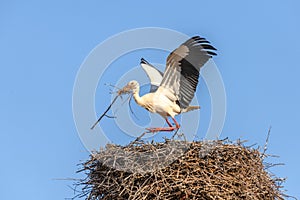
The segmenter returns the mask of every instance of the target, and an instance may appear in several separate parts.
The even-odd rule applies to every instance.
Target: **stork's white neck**
[[[139,94],[139,90],[140,90],[139,86],[133,91],[133,95],[134,99],[138,105],[143,106],[143,104],[144,104],[142,99]]]

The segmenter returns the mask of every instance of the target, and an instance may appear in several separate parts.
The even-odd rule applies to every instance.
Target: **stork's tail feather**
[[[194,110],[200,109],[200,106],[190,106],[186,108],[181,110],[182,114],[184,112],[188,112]]]

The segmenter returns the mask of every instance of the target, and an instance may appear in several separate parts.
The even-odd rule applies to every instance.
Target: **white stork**
[[[191,106],[189,105],[194,96],[198,82],[200,69],[212,56],[217,55],[214,51],[216,50],[206,39],[196,36],[191,38],[179,46],[179,47],[169,54],[166,64],[165,72],[163,73],[158,70],[153,66],[148,63],[145,59],[141,58],[141,65],[150,79],[151,85],[150,93],[140,96],[139,93],[140,88],[138,82],[134,80],[131,81],[124,87],[128,90],[132,90],[134,98],[137,104],[143,107],[153,113],[157,113],[165,119],[169,127],[155,128],[148,128],[146,129],[152,132],[163,131],[171,131],[179,129],[180,126],[174,117],[178,114],[201,108],[198,106]],[[168,121],[168,117],[171,117],[175,124],[175,127]]]

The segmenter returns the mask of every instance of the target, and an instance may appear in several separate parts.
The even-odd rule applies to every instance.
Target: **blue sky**
[[[129,29],[152,26],[173,29],[191,36],[202,35],[211,41],[218,50],[218,56],[214,59],[222,75],[227,95],[227,113],[225,125],[221,137],[228,137],[233,140],[240,138],[249,140],[249,144],[256,143],[263,147],[269,126],[273,125],[268,150],[270,154],[281,156],[270,161],[286,164],[271,169],[277,176],[289,178],[284,185],[288,194],[300,197],[299,186],[299,139],[300,106],[299,77],[300,71],[298,58],[300,54],[299,1],[293,0],[240,1],[234,0],[213,2],[205,1],[193,1],[178,3],[171,1],[132,1],[128,2],[112,1],[103,3],[98,1],[68,1],[0,1],[0,61],[1,71],[0,76],[1,106],[0,119],[2,127],[0,145],[1,158],[0,177],[1,199],[62,199],[73,196],[73,192],[67,187],[73,182],[56,180],[57,178],[80,177],[76,172],[79,161],[88,159],[88,152],[78,137],[72,115],[72,93],[77,71],[85,58],[94,47],[112,35]],[[157,63],[164,63],[167,52],[160,55],[150,53],[144,56]],[[137,59],[142,56],[138,54],[129,55],[128,59]],[[206,98],[204,97],[201,107],[205,106]],[[99,91],[106,87],[99,85]],[[97,105],[98,112],[102,107]],[[138,59],[132,61],[138,63]]]

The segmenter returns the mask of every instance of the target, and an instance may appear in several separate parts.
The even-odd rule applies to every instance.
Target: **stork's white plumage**
[[[158,70],[142,58],[141,61],[141,65],[147,74],[151,82],[151,86],[150,93],[146,94],[141,97],[139,94],[140,87],[138,82],[134,80],[129,82],[126,87],[128,90],[132,90],[134,98],[137,104],[143,107],[153,113],[157,113],[165,119],[169,126],[169,127],[147,129],[153,132],[160,131],[172,131],[180,128],[180,126],[174,117],[179,114],[200,108],[200,106],[191,106],[189,105],[194,96],[198,82],[200,69],[212,56],[217,54],[213,51],[217,50],[204,38],[197,36],[191,38],[179,46],[179,47],[169,54],[166,64],[165,72],[163,73]],[[175,127],[168,121],[168,117],[172,118],[175,124]]]

